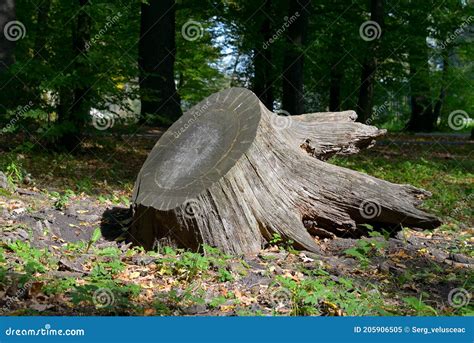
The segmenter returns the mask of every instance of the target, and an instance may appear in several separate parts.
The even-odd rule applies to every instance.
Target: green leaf
[[[95,243],[96,242],[100,239],[101,235],[101,231],[100,228],[96,228],[92,234],[91,239],[90,238],[91,243]]]

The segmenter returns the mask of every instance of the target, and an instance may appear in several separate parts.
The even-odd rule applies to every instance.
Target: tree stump
[[[384,134],[385,130],[355,122],[356,114],[352,111],[332,113],[313,113],[296,116],[280,116],[269,111],[251,91],[241,88],[232,88],[212,95],[188,111],[162,135],[147,158],[136,180],[133,195],[134,220],[129,233],[134,242],[151,250],[156,243],[170,244],[196,250],[203,244],[217,247],[227,253],[240,254],[257,252],[278,233],[285,241],[292,241],[295,248],[318,252],[319,248],[312,234],[325,233],[332,235],[352,237],[359,233],[358,225],[365,223],[390,227],[402,225],[426,229],[433,228],[441,224],[436,217],[417,208],[422,199],[430,195],[427,191],[408,185],[398,185],[358,172],[323,162],[333,154],[351,154],[373,144],[375,138]]]

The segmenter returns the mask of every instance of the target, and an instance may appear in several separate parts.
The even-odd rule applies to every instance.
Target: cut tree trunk
[[[355,122],[356,112],[314,113],[297,116],[279,116],[269,111],[252,92],[242,88],[232,88],[212,95],[184,114],[157,142],[138,175],[133,194],[134,219],[130,233],[131,239],[149,250],[158,244],[168,244],[197,250],[203,244],[214,246],[228,253],[238,254],[258,252],[276,233],[296,248],[319,252],[319,247],[312,235],[321,232],[350,237],[359,234],[358,224],[369,223],[388,227],[404,225],[430,229],[440,224],[437,218],[418,209],[417,204],[430,193],[409,185],[398,185],[358,172],[321,161],[334,154],[350,154],[373,144],[374,139],[386,131]]]

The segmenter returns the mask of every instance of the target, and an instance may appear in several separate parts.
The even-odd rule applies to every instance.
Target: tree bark
[[[341,62],[340,56],[337,52],[342,50],[341,44],[342,38],[339,32],[336,32],[333,39],[335,50],[332,54],[334,59],[331,63],[330,72],[330,78],[329,101],[329,111],[340,111],[341,107],[341,85],[343,76],[340,64]]]
[[[16,19],[15,6],[15,0],[5,0],[0,3],[0,74],[6,71],[14,61],[14,53],[15,41],[7,38],[4,34],[4,29],[6,24]]]
[[[260,39],[258,39],[254,52],[254,92],[268,109],[273,110],[274,97],[273,90],[273,85],[274,81],[273,74],[272,48],[272,44],[269,42],[272,34],[270,17],[272,10],[271,0],[264,0],[264,7],[260,14],[262,16],[263,20],[261,24],[259,35]]]
[[[377,69],[377,55],[380,45],[379,37],[369,42],[369,46],[366,58],[361,70],[361,83],[359,91],[359,96],[357,106],[357,111],[359,115],[358,121],[365,122],[372,116],[374,81]],[[377,22],[381,29],[381,34],[383,34],[384,18],[384,11],[383,0],[370,0],[371,14],[371,21]]]
[[[6,24],[16,19],[15,4],[15,0],[5,0],[0,3],[0,115],[4,115],[12,103],[8,93],[5,88],[5,84],[8,80],[8,74],[7,72],[9,68],[14,62],[14,55],[15,41],[7,39],[6,35],[3,34],[4,30]]]
[[[215,246],[228,253],[239,254],[258,252],[276,233],[296,248],[319,252],[319,247],[312,235],[322,231],[337,235],[350,237],[360,235],[358,224],[369,223],[387,228],[400,225],[430,228],[440,225],[437,218],[418,209],[417,204],[430,193],[409,185],[398,185],[321,161],[334,154],[350,154],[373,144],[374,139],[386,131],[355,122],[355,112],[313,113],[290,117],[277,116],[266,108],[251,91],[240,88],[233,88],[212,95],[184,114],[159,140],[145,162],[136,181],[133,194],[134,221],[129,233],[132,241],[149,249],[161,243],[197,250],[203,244]]]
[[[416,132],[428,132],[433,131],[434,127],[433,114],[433,102],[431,98],[431,91],[428,59],[425,28],[422,32],[417,32],[411,31],[412,39],[408,44],[409,77],[411,110],[411,115],[405,130]],[[412,28],[419,28],[413,23],[425,22],[425,18],[422,18],[422,13],[413,8],[409,15],[409,22]]]
[[[284,58],[282,78],[282,108],[292,115],[296,115],[304,113],[304,92],[303,88],[304,84],[304,47],[308,22],[308,11],[312,0],[295,0],[290,2],[288,14],[288,21],[292,18],[296,18],[289,26],[287,30],[287,47],[285,51]]]
[[[446,97],[446,88],[447,78],[449,63],[449,58],[448,53],[446,50],[443,54],[443,63],[442,76],[440,92],[438,99],[436,102],[434,107],[432,121],[431,126],[434,128],[436,125],[438,118],[440,118],[443,104]]]
[[[170,124],[179,118],[182,114],[180,106],[180,98],[176,89],[174,77],[174,67],[176,51],[175,36],[175,0],[151,0],[147,3],[141,3],[141,23],[139,47],[140,88],[141,98],[141,123],[148,122],[152,124]]]
[[[63,87],[60,91],[60,103],[58,107],[58,111],[59,123],[62,125],[60,141],[61,145],[70,151],[76,148],[81,142],[83,131],[89,119],[91,106],[89,99],[90,86],[87,79],[90,73],[89,66],[82,55],[87,55],[87,45],[90,39],[91,25],[91,19],[87,11],[87,7],[90,3],[89,0],[79,0],[79,6],[80,10],[74,24],[72,37],[73,67],[80,79],[75,88],[67,88]]]
[[[40,3],[37,9],[37,22],[35,43],[34,54],[36,59],[40,59],[44,60],[47,58],[48,50],[44,49],[46,42],[48,30],[49,18],[49,14],[51,6],[51,0],[45,0]]]
[[[408,123],[406,129],[413,132],[429,132],[434,130],[432,118],[433,116],[433,106],[430,94],[430,86],[428,83],[428,64],[427,60],[422,61],[421,64],[415,59],[411,59],[410,66],[410,85],[411,93],[410,97],[411,103],[411,115]]]

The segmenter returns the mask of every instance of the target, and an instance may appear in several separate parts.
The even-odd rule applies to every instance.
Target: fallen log
[[[386,131],[355,122],[356,114],[352,111],[333,113],[312,113],[294,117],[277,115],[269,111],[251,91],[241,88],[233,88],[211,95],[187,112],[162,135],[149,155],[137,177],[132,198],[134,215],[130,236],[135,243],[150,249],[158,242],[197,250],[202,244],[214,246],[228,253],[239,254],[257,252],[277,234],[287,241],[291,241],[295,248],[318,252],[319,248],[312,234],[322,231],[339,236],[357,236],[358,224],[369,223],[385,226],[411,226],[426,229],[437,227],[440,223],[436,217],[417,208],[423,198],[430,196],[429,192],[407,185],[398,185],[358,172],[330,164],[322,161],[335,154],[350,154],[372,145],[375,138],[383,135]]]

